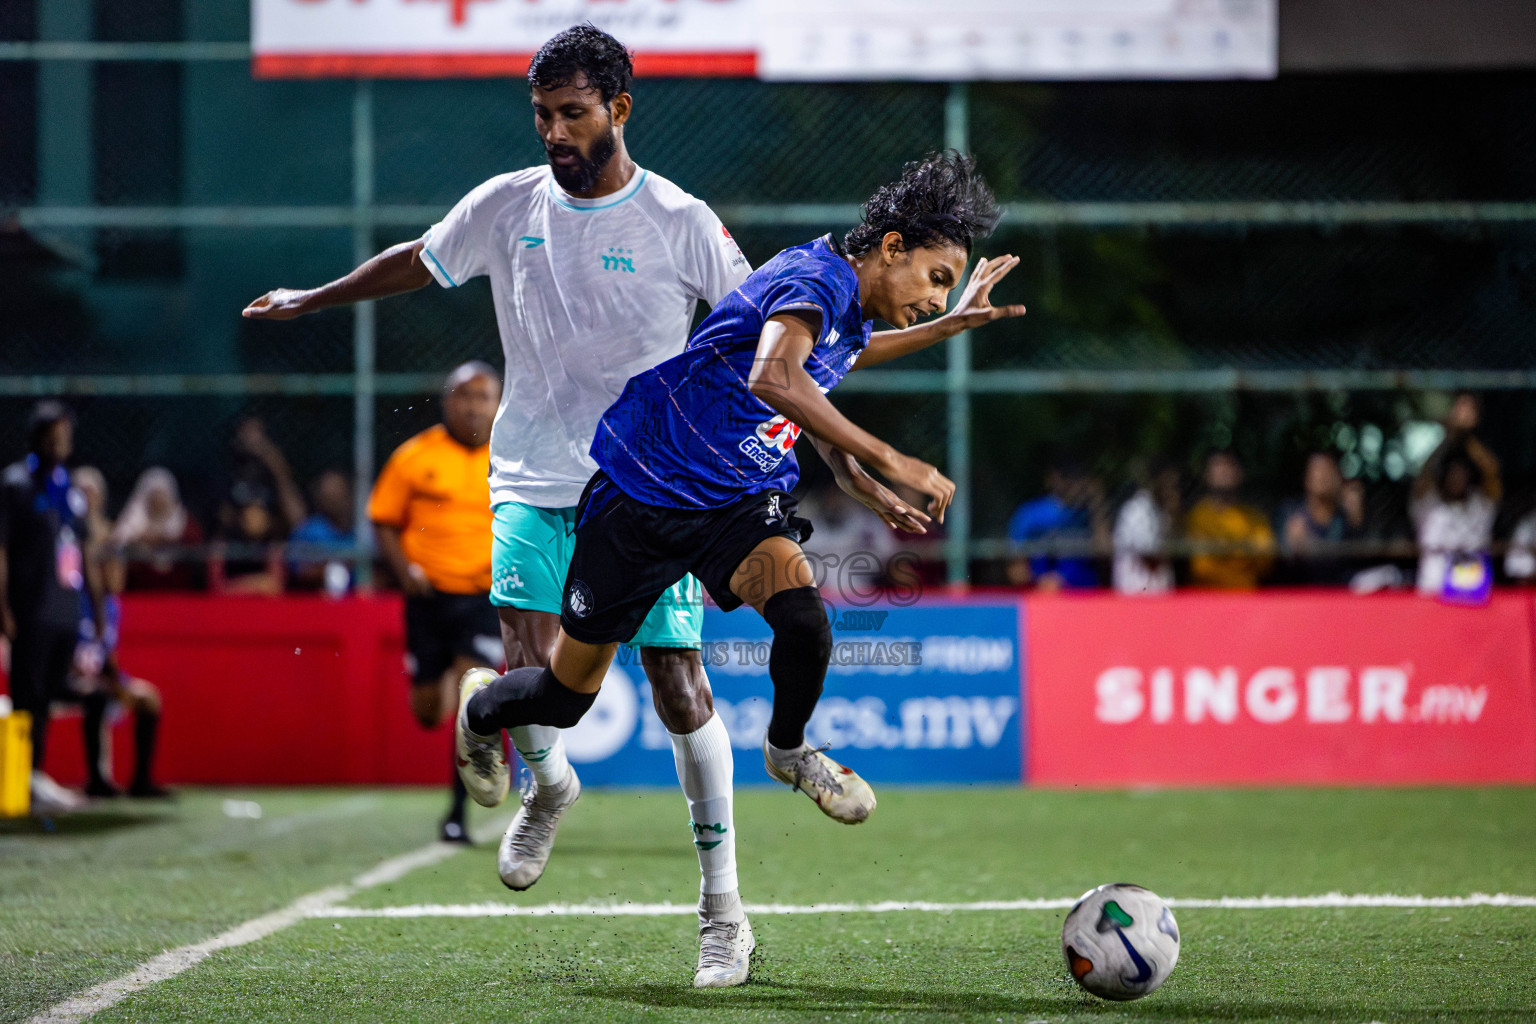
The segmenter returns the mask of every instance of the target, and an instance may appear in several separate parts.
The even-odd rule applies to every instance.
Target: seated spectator
[[[1194,586],[1244,590],[1255,589],[1271,570],[1274,562],[1275,537],[1265,515],[1239,498],[1244,476],[1240,462],[1231,451],[1219,450],[1208,455],[1204,473],[1205,495],[1191,508],[1185,523],[1185,537],[1199,549],[1190,559],[1190,579]]]
[[[1054,461],[1045,476],[1046,496],[1023,503],[1009,521],[1008,538],[1015,542],[1062,542],[1065,553],[1048,553],[1016,558],[1008,566],[1008,581],[1017,586],[1033,585],[1042,590],[1097,587],[1100,581],[1092,556],[1093,550],[1106,550],[1110,547],[1102,484],[1077,463],[1065,459]]]
[[[249,417],[241,422],[232,445],[233,461],[229,491],[219,510],[219,529],[209,561],[210,590],[226,593],[273,595],[282,593],[286,580],[282,541],[305,518],[305,508],[284,455],[267,436],[261,419]]]
[[[1410,513],[1416,528],[1420,555],[1417,584],[1420,593],[1429,596],[1445,596],[1449,589],[1464,590],[1465,584],[1452,581],[1452,568],[1475,563],[1482,567],[1481,587],[1486,584],[1488,551],[1502,488],[1499,461],[1474,434],[1481,410],[1472,395],[1458,396],[1446,421],[1446,437],[1426,461],[1414,485]]]
[[[1344,481],[1336,456],[1319,450],[1308,457],[1303,480],[1303,497],[1283,503],[1276,518],[1276,529],[1290,582],[1314,585],[1345,585],[1356,571],[1352,560],[1339,553],[1337,545],[1363,538],[1365,513],[1363,487],[1359,481]]]
[[[190,557],[190,552],[177,549],[194,547],[203,543],[205,534],[182,502],[179,486],[173,474],[163,467],[152,467],[142,472],[111,534],[111,544],[126,560],[126,590],[200,590],[204,584],[202,566]]]
[[[346,591],[352,586],[352,573],[344,559],[351,554],[357,542],[354,520],[353,490],[350,478],[340,470],[330,469],[321,473],[311,484],[311,500],[315,511],[302,521],[289,537],[290,541],[311,548],[311,557],[290,563],[291,582],[299,589],[324,589],[337,595]]]
[[[1114,552],[1113,581],[1116,591],[1123,594],[1138,595],[1167,593],[1174,588],[1173,562],[1167,553],[1182,501],[1180,472],[1177,467],[1160,459],[1147,468],[1140,487],[1122,507],[1116,518],[1113,535]]]
[[[85,565],[98,567],[99,583],[82,593],[79,633],[64,703],[78,703],[83,711],[83,737],[88,781],[84,793],[94,797],[116,797],[124,794],[112,779],[109,729],[113,717],[127,711],[134,717],[135,771],[126,794],[140,798],[161,798],[171,794],[153,781],[152,770],[161,715],[161,698],[158,689],[148,682],[125,674],[116,662],[121,616],[119,597],[124,582],[123,561],[111,547],[112,524],[106,516],[107,492],[104,477],[93,467],[79,467],[72,472],[73,482],[85,499],[84,533]],[[96,616],[92,590],[101,593],[102,615]]]

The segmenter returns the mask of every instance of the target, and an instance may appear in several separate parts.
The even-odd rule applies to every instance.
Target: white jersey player
[[[635,165],[626,152],[622,133],[631,111],[630,57],[618,41],[591,26],[578,26],[551,39],[534,58],[529,73],[535,118],[550,164],[499,176],[473,190],[419,240],[390,248],[343,278],[315,289],[270,291],[245,309],[246,317],[283,320],[333,306],[409,292],[432,282],[453,288],[476,276],[489,276],[506,364],[503,393],[492,433],[490,483],[494,520],[492,602],[499,610],[508,668],[548,665],[557,630],[579,499],[596,467],[588,453],[597,423],[629,378],[681,352],[698,301],[714,304],[749,276],[748,262],[711,209],[672,183]],[[697,987],[733,985],[746,981],[753,938],[737,892],[730,737],[715,711],[700,657],[702,590],[689,576],[658,602],[635,637],[661,719],[670,732],[702,873]],[[504,884],[521,891],[537,882],[549,858],[560,816],[581,789],[557,728],[530,725],[512,731],[512,739],[535,780],[502,841],[498,863]],[[460,771],[477,801],[494,806],[507,790],[477,785],[473,769],[461,756]]]

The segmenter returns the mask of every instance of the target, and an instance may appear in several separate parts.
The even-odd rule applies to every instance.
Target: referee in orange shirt
[[[431,730],[458,709],[458,679],[472,667],[500,667],[503,657],[498,616],[489,601],[492,577],[492,522],[489,489],[489,439],[502,388],[496,371],[485,362],[471,361],[455,369],[444,384],[443,422],[405,441],[390,457],[373,488],[368,513],[377,535],[380,552],[405,593],[406,644],[412,680],[411,709],[420,723]],[[445,842],[470,842],[465,824],[465,791],[456,769],[451,770],[453,801],[440,833]]]

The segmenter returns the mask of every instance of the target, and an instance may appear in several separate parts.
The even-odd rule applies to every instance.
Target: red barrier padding
[[[1533,704],[1533,603],[1525,593],[1499,593],[1486,608],[1452,607],[1411,595],[1354,596],[1346,593],[1297,592],[1229,595],[1193,593],[1145,600],[1093,595],[1030,598],[1026,606],[1028,731],[1025,754],[1029,782],[1054,786],[1093,785],[1528,783],[1536,780],[1536,708]]]
[[[283,598],[131,595],[125,598],[120,663],[126,671],[154,682],[163,691],[165,710],[157,775],[169,784],[440,784],[450,779],[451,722],[429,733],[410,714],[403,658],[402,602],[394,596],[337,600],[302,595]],[[78,716],[53,723],[46,767],[61,781],[78,785],[85,778]],[[112,731],[117,781],[125,785],[130,776],[132,732],[124,723]]]

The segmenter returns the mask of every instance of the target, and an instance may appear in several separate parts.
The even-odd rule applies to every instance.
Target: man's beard
[[[590,157],[583,156],[575,147],[564,146],[552,148],[546,147],[555,180],[565,192],[576,194],[586,193],[594,187],[600,174],[617,149],[617,143],[614,131],[611,126],[604,134],[593,141]],[[569,165],[555,164],[552,159],[556,151],[576,156],[576,163]]]

